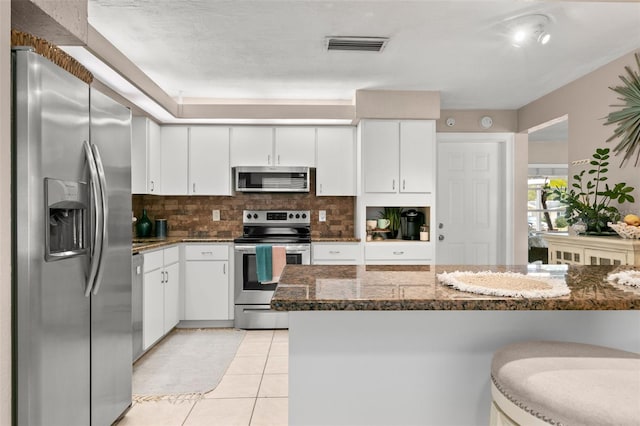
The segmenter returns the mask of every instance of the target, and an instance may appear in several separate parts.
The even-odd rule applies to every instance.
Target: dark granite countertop
[[[527,272],[527,266],[473,266],[451,265],[425,266],[418,265],[398,266],[362,266],[286,265],[271,302],[273,309],[285,311],[320,310],[631,310],[640,309],[640,289],[606,281],[607,274],[625,269],[640,269],[632,266],[568,266],[565,275],[566,282],[571,291],[570,295],[553,298],[532,298],[487,296],[459,291],[437,282],[436,274],[444,272],[464,271]]]
[[[160,248],[179,243],[228,243],[233,242],[233,238],[216,238],[218,237],[205,238],[172,237],[168,237],[164,239],[152,238],[133,238],[132,254],[136,254],[146,250],[155,249]]]

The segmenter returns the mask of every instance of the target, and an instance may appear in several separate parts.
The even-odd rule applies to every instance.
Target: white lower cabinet
[[[362,255],[360,243],[349,243],[331,242],[329,243],[312,243],[312,264],[323,265],[353,265],[362,264]]]
[[[184,320],[227,320],[234,319],[230,307],[231,301],[229,256],[230,248],[229,244],[190,244],[185,246],[185,293]]]
[[[143,346],[145,350],[152,346],[155,342],[171,330],[179,321],[180,299],[180,271],[178,246],[174,246],[165,249],[144,253],[143,310]]]
[[[391,265],[396,264],[434,264],[434,253],[432,243],[428,242],[402,242],[401,240],[397,242],[379,242],[367,243],[365,246],[365,264]]]

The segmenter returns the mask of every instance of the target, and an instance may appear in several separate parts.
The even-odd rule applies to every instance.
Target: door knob
[[[438,240],[443,241],[445,239],[444,235],[439,235],[438,238]]]

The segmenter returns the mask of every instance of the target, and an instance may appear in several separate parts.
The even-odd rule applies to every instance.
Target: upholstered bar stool
[[[599,346],[575,343],[547,341],[532,341],[507,345],[494,354],[491,367],[492,387],[491,426],[514,425],[626,425],[640,425],[640,354]]]

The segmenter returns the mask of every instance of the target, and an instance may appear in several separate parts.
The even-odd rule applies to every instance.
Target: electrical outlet
[[[212,221],[220,221],[220,210],[212,210]]]
[[[319,210],[319,222],[326,222],[326,210]]]

